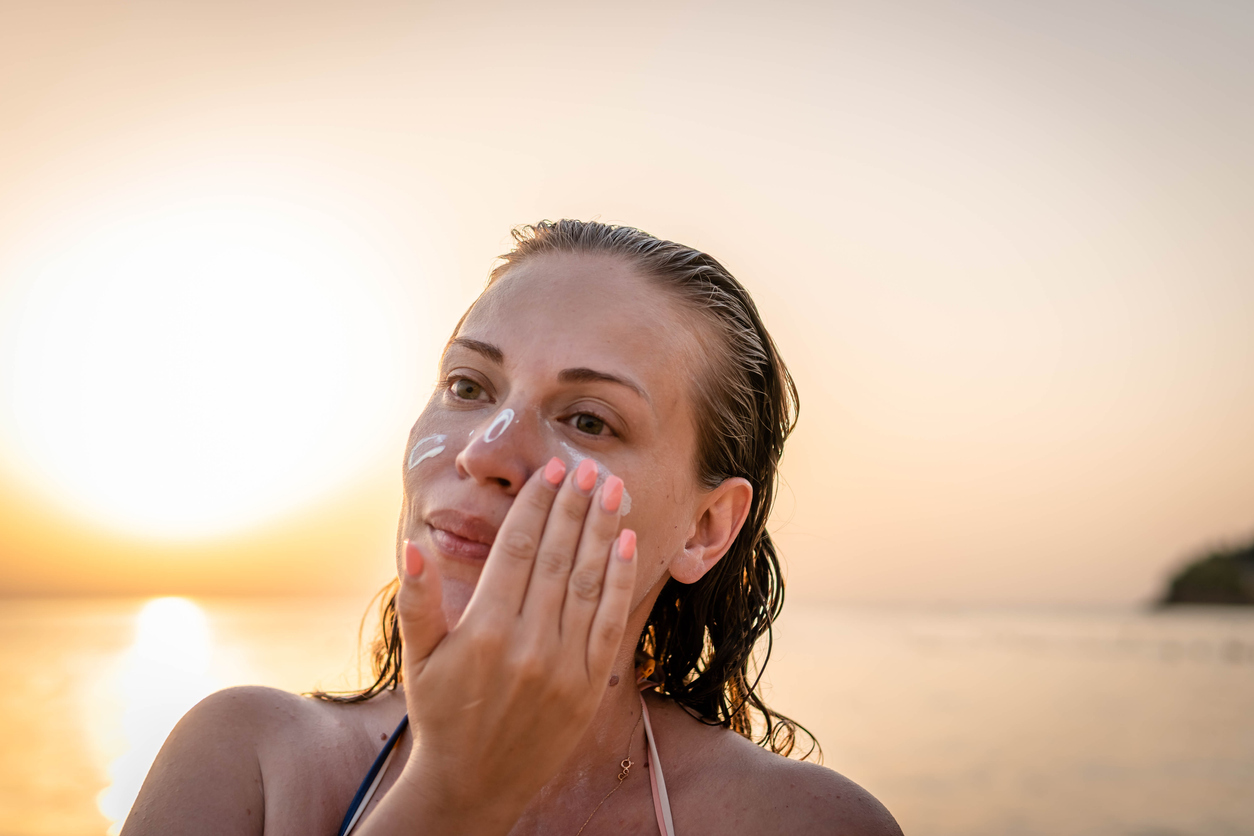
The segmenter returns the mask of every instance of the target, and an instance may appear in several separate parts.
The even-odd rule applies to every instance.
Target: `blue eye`
[[[575,417],[574,427],[584,433],[594,435],[601,435],[606,428],[605,422],[601,419],[592,414],[582,413]]]

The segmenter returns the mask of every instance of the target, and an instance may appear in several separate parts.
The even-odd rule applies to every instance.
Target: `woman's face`
[[[399,535],[415,542],[429,559],[439,561],[446,614],[453,624],[470,598],[496,533],[522,484],[556,455],[571,469],[585,456],[598,461],[602,478],[612,472],[624,481],[631,508],[621,521],[639,535],[635,607],[664,582],[670,565],[692,534],[703,494],[696,483],[694,463],[696,436],[691,395],[702,367],[694,317],[619,259],[602,255],[551,254],[529,258],[491,286],[473,307],[442,357],[439,384],[410,433],[403,466],[405,493]]]

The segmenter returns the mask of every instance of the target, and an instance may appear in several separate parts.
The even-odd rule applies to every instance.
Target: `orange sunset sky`
[[[843,601],[1129,603],[1152,599],[1168,571],[1197,548],[1254,534],[1254,18],[1249,4],[1189,2],[583,3],[49,2],[0,6],[0,595],[367,593],[390,571],[404,435],[431,389],[437,352],[517,223],[567,216],[628,223],[712,252],[751,289],[798,380],[803,404],[775,523],[795,595]]]

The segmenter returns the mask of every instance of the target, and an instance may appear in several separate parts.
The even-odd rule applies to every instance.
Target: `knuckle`
[[[570,589],[574,596],[580,600],[590,602],[595,602],[600,599],[603,586],[603,578],[599,572],[587,570],[587,569],[573,573],[570,582]]]
[[[493,625],[485,624],[474,627],[470,632],[468,638],[470,646],[480,653],[491,654],[499,651],[504,643],[504,632]]]
[[[535,683],[544,681],[547,666],[539,653],[533,650],[529,649],[512,656],[509,661],[509,667],[512,674],[515,678],[525,683]]]
[[[536,538],[528,532],[518,529],[514,529],[504,534],[500,541],[502,551],[508,556],[521,559],[530,559],[536,553]]]
[[[550,491],[536,490],[528,490],[523,493],[530,508],[540,515],[547,514],[553,501],[553,493]]]
[[[559,552],[548,549],[542,549],[537,555],[536,560],[537,570],[545,573],[550,576],[558,577],[566,575],[570,568],[570,560]]]
[[[595,641],[605,645],[610,646],[617,644],[620,639],[622,632],[622,625],[611,619],[602,619],[595,624],[592,632]]]
[[[586,516],[586,507],[575,501],[565,501],[558,503],[558,510],[564,519],[573,524],[578,525],[582,525]]]

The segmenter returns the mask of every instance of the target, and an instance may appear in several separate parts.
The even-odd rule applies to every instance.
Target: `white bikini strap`
[[[652,731],[649,714],[643,694],[641,694],[643,716],[648,752],[648,766],[655,811],[661,836],[675,836],[670,806],[661,766]]]
[[[353,829],[370,802],[387,770],[388,766],[398,747],[393,746],[370,786],[361,800],[344,832],[344,836],[348,836]]]

